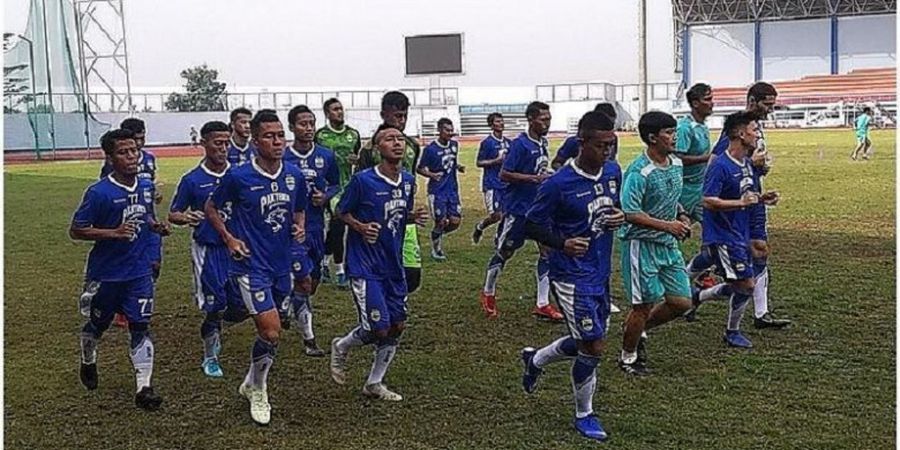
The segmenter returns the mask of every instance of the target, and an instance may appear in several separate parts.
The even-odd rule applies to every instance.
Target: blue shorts
[[[757,204],[752,206],[750,212],[750,240],[760,240],[767,241],[768,237],[767,232],[767,207],[763,204]]]
[[[433,219],[436,221],[442,220],[448,217],[461,217],[461,208],[458,194],[439,195],[429,194],[428,199],[429,204]]]
[[[582,294],[577,285],[554,280],[550,280],[551,291],[560,309],[566,319],[566,324],[573,339],[584,341],[602,340],[606,337],[607,323],[610,313],[610,305],[609,292],[606,288],[607,283],[603,284],[602,294]]]
[[[498,252],[504,250],[514,252],[523,246],[525,242],[525,224],[526,220],[525,216],[506,214],[501,221],[495,243]]]
[[[321,280],[321,265],[325,255],[325,235],[323,230],[317,230],[319,231],[307,232],[304,243],[292,242],[291,256],[292,260],[292,272],[295,280],[299,280],[307,276],[311,276],[315,280]]]
[[[92,320],[101,323],[107,323],[111,321],[115,313],[122,313],[127,319],[128,323],[139,324],[145,324],[149,323],[153,313],[154,305],[154,285],[152,276],[149,274],[142,277],[125,281],[103,281],[89,280],[86,284],[82,297],[90,298],[90,311]]]
[[[750,250],[746,244],[709,244],[702,247],[701,252],[709,252],[709,255],[715,263],[718,274],[728,281],[734,281],[744,279],[753,278],[754,276]]]
[[[235,274],[230,277],[237,287],[245,307],[249,314],[256,315],[275,309],[285,311],[289,308],[291,295],[293,288],[293,279],[290,273],[278,276],[273,276],[265,274],[252,273],[241,275]]]
[[[191,248],[193,275],[193,293],[196,304],[203,312],[212,313],[224,311],[226,307],[244,309],[243,301],[237,288],[228,275],[228,270],[231,259],[229,250],[223,245],[204,245],[192,241]]]
[[[357,309],[359,317],[359,322],[363,329],[369,331],[375,331],[388,329],[393,324],[407,321],[407,285],[405,279],[401,278],[381,279],[357,278],[351,277],[351,290]]]
[[[504,194],[503,189],[488,189],[483,191],[483,195],[485,207],[488,214],[501,213],[502,211],[502,202]]]

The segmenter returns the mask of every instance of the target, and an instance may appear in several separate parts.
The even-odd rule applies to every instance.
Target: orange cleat
[[[535,307],[532,312],[532,313],[536,318],[544,320],[554,321],[558,322],[564,320],[564,317],[560,311],[556,307],[551,304],[549,304],[539,308]]]
[[[495,295],[484,294],[483,290],[480,294],[480,303],[485,315],[489,319],[494,319],[498,317],[498,312],[496,304],[496,299]]]
[[[696,282],[700,285],[701,289],[707,289],[712,287],[717,284],[717,280],[709,272],[705,272]]]
[[[128,327],[128,323],[124,315],[119,313],[116,313],[113,320],[113,325],[114,325],[119,328],[126,328]]]

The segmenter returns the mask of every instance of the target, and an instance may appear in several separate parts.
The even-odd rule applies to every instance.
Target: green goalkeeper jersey
[[[340,130],[336,130],[329,125],[331,124],[327,124],[315,133],[314,142],[331,150],[334,152],[339,171],[339,184],[342,190],[346,187],[352,173],[352,165],[349,160],[350,154],[358,154],[361,144],[359,132],[351,127],[346,125]]]

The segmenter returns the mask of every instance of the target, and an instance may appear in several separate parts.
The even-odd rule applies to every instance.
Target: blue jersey
[[[250,161],[255,156],[256,150],[255,146],[248,140],[247,144],[243,147],[240,147],[236,145],[233,139],[230,139],[227,151],[227,159],[230,164],[234,166],[241,165]]]
[[[125,186],[114,180],[110,175],[92,184],[85,192],[83,199],[72,220],[72,226],[79,228],[92,227],[102,229],[115,229],[125,222],[130,222],[136,226],[137,231],[131,239],[103,240],[95,241],[88,257],[86,268],[86,279],[93,281],[104,281],[113,282],[133,280],[151,274],[151,264],[156,252],[152,251],[155,233],[150,230],[150,222],[155,221],[154,210],[154,200],[155,188],[153,183],[147,179],[137,178],[133,186]]]
[[[308,194],[303,176],[297,167],[282,163],[280,169],[274,174],[266,173],[253,161],[227,170],[211,197],[214,206],[221,211],[231,204],[232,216],[228,223],[229,232],[249,247],[250,257],[232,260],[231,275],[259,274],[275,277],[290,274],[293,213],[306,210]]]
[[[137,176],[140,178],[155,181],[157,167],[156,158],[153,154],[141,149],[138,164],[138,172]],[[111,174],[113,170],[112,166],[107,159],[102,167],[99,178],[104,178]]]
[[[579,145],[577,136],[568,136],[558,150],[556,158],[561,158],[564,162],[574,158],[578,155],[579,151]]]
[[[230,166],[226,167],[221,173],[214,172],[207,168],[202,161],[198,166],[185,174],[180,181],[170,207],[170,212],[184,212],[188,210],[203,212],[205,204],[212,193],[220,183],[222,178]],[[192,236],[193,240],[199,244],[210,246],[220,246],[224,245],[222,238],[205,217],[194,229]],[[226,225],[231,215],[231,202],[225,203],[219,213]]]
[[[748,191],[752,191],[754,185],[751,162],[748,158],[738,161],[726,153],[722,156],[715,159],[707,168],[704,181],[703,197],[716,197],[726,200],[738,200]],[[704,208],[703,215],[702,240],[704,244],[730,244],[747,245],[749,240],[751,207],[728,211],[714,211]]]
[[[605,227],[604,220],[619,203],[619,191],[622,175],[617,163],[607,162],[600,173],[595,176],[585,173],[571,162],[541,184],[533,205],[528,212],[527,219],[549,229],[555,234],[565,239],[582,237],[590,239],[588,251],[582,258],[568,257],[562,250],[552,250],[550,254],[550,277],[556,281],[575,284],[577,295],[602,295],[606,293],[606,285],[611,272],[611,260],[614,232]]]
[[[324,211],[329,199],[335,196],[339,191],[340,175],[334,153],[330,150],[315,143],[313,149],[305,154],[302,154],[289,145],[284,152],[283,161],[288,164],[299,168],[305,180],[308,194],[311,199],[314,189],[326,194],[326,202],[321,206],[315,206],[309,201],[306,211],[306,232],[320,232],[325,229]]]
[[[503,170],[523,174],[534,175],[547,173],[549,169],[548,150],[547,151],[548,142],[543,136],[539,142],[530,138],[524,131],[517,138],[512,141],[509,152],[503,164]],[[524,216],[533,202],[538,190],[538,184],[528,182],[526,183],[511,183],[506,187],[504,202],[506,212],[510,214]]]
[[[419,162],[419,167],[424,167],[433,173],[439,173],[442,175],[438,181],[431,179],[428,180],[427,189],[428,194],[437,196],[448,197],[458,197],[458,182],[457,177],[459,148],[457,142],[452,140],[445,146],[441,145],[437,140],[433,140],[429,145],[425,147]]]
[[[488,137],[481,141],[477,156],[477,160],[489,160],[498,158],[501,153],[507,153],[511,143],[510,139],[504,137],[498,140],[492,133]],[[495,190],[501,190],[506,187],[506,183],[500,180],[500,175],[501,164],[483,168],[482,181],[482,191]]]
[[[402,260],[402,251],[408,215],[413,209],[415,193],[415,177],[404,170],[400,170],[400,178],[396,182],[383,175],[374,167],[360,172],[352,176],[337,208],[339,214],[351,213],[358,221],[365,223],[376,222],[382,227],[376,244],[369,244],[365,241],[364,236],[349,228],[346,240],[346,259],[347,275],[356,278],[383,279],[396,279],[405,277]]]

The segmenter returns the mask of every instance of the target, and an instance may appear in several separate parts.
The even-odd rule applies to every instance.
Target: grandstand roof
[[[687,25],[736,23],[745,22],[807,19],[837,16],[850,16],[884,14],[892,14],[896,12],[896,0],[672,0],[674,21]]]

